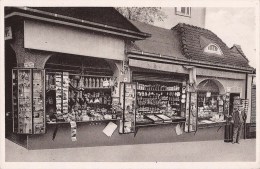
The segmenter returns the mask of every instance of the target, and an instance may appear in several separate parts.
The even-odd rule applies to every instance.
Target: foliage
[[[122,15],[131,20],[133,20],[142,22],[152,24],[156,21],[162,21],[166,18],[167,18],[166,14],[162,11],[160,7],[120,7],[116,8]]]

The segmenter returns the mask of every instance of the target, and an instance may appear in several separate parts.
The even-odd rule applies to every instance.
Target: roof
[[[137,41],[132,45],[130,50],[134,50],[151,53],[164,55],[166,56],[170,56],[179,58],[186,59],[184,55],[181,52],[180,41],[179,43],[178,36],[178,32],[173,30],[166,29],[158,27],[144,23],[136,21],[131,21],[131,23],[135,25],[140,31],[148,33],[152,35],[151,37],[147,38],[144,40]]]
[[[209,30],[202,28],[186,24],[180,23],[170,30],[158,27],[144,23],[136,21],[131,21],[140,31],[145,32],[151,34],[151,37],[138,41],[134,42],[130,48],[130,51],[139,51],[148,53],[168,56],[188,61],[196,61],[209,63],[219,65],[235,66],[242,67],[251,68],[248,64],[248,60],[242,51],[241,47],[238,45],[233,46],[235,47],[230,48],[215,34]],[[223,53],[223,55],[212,54],[204,52],[204,48],[211,43],[218,45]]]
[[[103,24],[116,27],[135,31],[139,31],[139,30],[120,14],[115,8],[109,7],[32,7],[32,8],[52,13],[58,14],[75,18]]]
[[[195,60],[204,61],[219,64],[236,66],[245,67],[250,67],[248,63],[248,60],[242,51],[241,47],[237,45],[232,49],[231,47],[231,49],[215,34],[211,31],[203,28],[182,23],[180,23],[174,27],[173,30],[178,31],[180,37],[182,49],[183,54],[188,58]],[[223,55],[211,54],[203,52],[205,46],[206,46],[211,43],[213,43],[218,45],[223,53]]]
[[[127,37],[134,39],[143,39],[151,35],[142,32],[137,28],[127,19],[118,12],[115,8],[109,7],[5,7],[5,18],[10,18],[14,16],[25,17],[35,19],[44,18],[48,18],[44,21],[49,21],[61,23],[65,24],[69,23],[71,25],[76,25],[81,28],[84,26],[84,28],[90,29],[94,31],[102,31],[111,34],[116,34],[113,32],[117,32],[117,35],[121,36],[128,35]]]

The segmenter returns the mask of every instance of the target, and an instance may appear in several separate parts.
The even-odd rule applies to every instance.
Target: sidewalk
[[[71,148],[61,149],[28,150],[6,139],[6,162],[239,162],[254,162],[256,159],[256,140],[254,139],[241,140],[241,144],[236,144],[226,143],[221,140],[214,141],[192,142],[163,143],[159,144],[144,144],[136,145],[114,146],[92,147]]]

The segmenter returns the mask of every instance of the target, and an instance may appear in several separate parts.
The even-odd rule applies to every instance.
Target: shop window
[[[211,80],[205,80],[198,85],[198,95],[197,99],[198,103],[198,125],[201,126],[205,126],[216,123],[225,122],[224,109],[225,100],[223,96],[219,94],[219,89],[215,82]]]
[[[209,53],[217,54],[218,55],[222,55],[223,54],[219,46],[215,44],[210,44],[204,48],[204,52]]]
[[[113,73],[109,65],[105,60],[96,58],[65,55],[55,55],[47,61],[45,68],[46,72],[46,118],[47,123],[54,123],[74,121],[96,121],[115,120],[120,117],[116,115],[112,108],[112,79]]]
[[[199,125],[202,124],[214,123],[224,121],[223,106],[223,102],[221,99],[221,98],[218,93],[204,92],[198,92],[198,123]]]
[[[175,10],[176,15],[187,16],[189,16],[190,18],[191,14],[191,7],[176,7]]]

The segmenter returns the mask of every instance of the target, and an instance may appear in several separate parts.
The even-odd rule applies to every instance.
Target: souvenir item
[[[40,134],[45,133],[45,106],[44,102],[45,98],[44,92],[44,80],[43,71],[38,69],[29,69],[23,68],[25,69],[13,69],[13,111],[14,115],[13,122],[13,132],[21,134]]]
[[[77,141],[76,134],[77,133],[76,129],[77,125],[76,127],[76,122],[75,121],[71,121],[70,123],[71,127],[71,140],[73,141]]]

